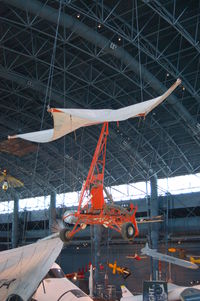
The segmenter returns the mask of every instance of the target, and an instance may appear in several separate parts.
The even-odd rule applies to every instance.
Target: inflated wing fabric
[[[21,297],[23,301],[27,301],[31,297],[41,281],[47,273],[61,251],[63,244],[59,237],[54,237],[42,240],[41,240],[33,244],[5,251],[0,252],[0,301],[4,301],[7,300],[8,296],[17,295]]]
[[[17,135],[9,137],[7,138],[21,138],[25,140],[28,140],[34,142],[40,143],[44,143],[52,141],[52,138],[54,133],[54,129],[50,129],[48,130],[38,131],[25,134]]]
[[[122,108],[116,110],[106,109],[93,110],[91,109],[50,109],[49,111],[52,113],[54,121],[54,129],[47,130],[36,132],[29,133],[25,134],[16,135],[9,138],[20,138],[40,143],[49,142],[57,139],[79,128],[105,122],[121,121],[126,120],[130,118],[141,116],[145,116],[153,109],[166,99],[181,82],[178,78],[177,81],[162,95],[156,98],[146,101]]]

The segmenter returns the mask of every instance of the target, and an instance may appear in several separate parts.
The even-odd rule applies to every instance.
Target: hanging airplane
[[[191,263],[200,264],[200,258],[195,258],[191,256],[190,255],[189,259]]]
[[[188,261],[174,257],[164,254],[157,252],[157,250],[149,248],[148,243],[145,244],[147,245],[143,248],[141,250],[142,255],[147,255],[159,260],[167,262],[181,266],[186,268],[193,269],[198,269],[198,265],[189,261]]]
[[[108,267],[112,269],[112,273],[114,274],[118,273],[118,274],[123,276],[124,279],[128,278],[131,274],[131,272],[128,268],[124,267],[121,267],[117,266],[117,261],[115,261],[114,264],[110,263],[108,263]]]
[[[139,224],[146,223],[156,223],[163,222],[164,220],[162,215],[158,215],[160,216],[147,217],[143,217],[137,218],[137,222],[138,224],[141,223]]]
[[[9,174],[8,173],[6,169],[5,168],[2,172],[0,169],[1,176],[0,174],[0,184],[2,184],[2,188],[5,192],[6,191],[11,187],[15,188],[24,186],[24,185],[21,181],[14,177]]]
[[[65,276],[67,279],[71,279],[78,280],[76,279],[80,280],[78,279],[84,279],[85,277],[85,276],[84,272],[80,271],[79,272],[75,272],[66,274]]]
[[[76,301],[80,300],[81,297],[81,301],[91,301],[93,300],[74,284],[69,280],[67,279],[66,278],[64,273],[58,264],[54,263],[53,265],[47,274],[41,282],[39,286],[36,291],[32,297],[31,301],[58,301],[56,300],[63,301]]]
[[[182,248],[172,248],[174,247],[168,249],[168,251],[172,253],[174,253],[178,252],[178,255],[180,259],[185,259],[189,258],[189,260],[191,263],[200,264],[200,256],[188,254],[188,251]]]
[[[136,252],[135,254],[126,256],[126,258],[133,259],[139,261],[147,257],[145,256],[139,256]]]
[[[167,284],[168,292],[168,301],[179,301],[184,299],[181,299],[181,295],[183,295],[183,292],[187,291],[189,289],[195,290],[195,294],[197,297],[197,294],[198,290],[200,295],[200,285],[197,285],[192,287],[188,287],[180,286],[170,283]],[[122,295],[120,301],[143,301],[143,295],[134,295],[123,285],[122,287],[121,285]],[[200,300],[200,299],[190,299],[193,300]]]

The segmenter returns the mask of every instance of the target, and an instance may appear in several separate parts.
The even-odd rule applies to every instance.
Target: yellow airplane
[[[193,263],[200,264],[200,259],[198,255],[197,257],[199,258],[195,258],[196,256],[194,257],[187,255],[185,250],[181,248],[169,248],[168,251],[172,253],[179,252],[179,258],[183,259],[187,259],[189,257],[190,262]]]
[[[200,264],[200,258],[198,258],[198,259],[191,256],[190,257],[190,262]]]
[[[13,188],[20,187],[24,186],[24,184],[19,180],[12,176],[7,173],[7,170],[6,170],[1,171],[0,169],[0,185],[2,182],[2,189],[5,191],[7,191],[9,187],[15,187]]]
[[[121,267],[117,266],[117,261],[115,261],[114,264],[110,263],[108,263],[108,267],[112,269],[112,273],[114,274],[118,273],[118,274],[123,276],[124,280],[125,279],[131,275],[131,271],[127,268],[125,267]]]

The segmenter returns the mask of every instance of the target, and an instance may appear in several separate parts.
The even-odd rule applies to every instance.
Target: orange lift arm
[[[93,209],[102,209],[103,205],[104,205],[103,188],[104,176],[105,166],[106,150],[108,131],[108,122],[104,122],[99,139],[97,145],[93,158],[88,174],[87,178],[84,184],[83,185],[80,197],[79,202],[77,213],[79,214],[82,209],[82,204],[85,196],[88,191],[91,192],[91,202]],[[87,200],[87,203],[83,205],[85,208],[88,204],[89,200]]]

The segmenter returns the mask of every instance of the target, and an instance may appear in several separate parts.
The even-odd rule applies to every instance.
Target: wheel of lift
[[[68,235],[70,232],[68,228],[63,228],[65,229],[61,229],[59,235],[60,239],[65,243],[69,242],[70,241],[70,237],[69,239]]]
[[[23,301],[23,300],[20,296],[16,295],[12,295],[10,296],[5,300],[8,301]]]
[[[135,233],[135,229],[134,225],[130,222],[126,222],[128,223],[124,223],[121,228],[121,232],[122,236],[125,240],[130,240],[134,239]]]
[[[80,227],[82,230],[86,229],[87,225],[88,224],[82,223],[81,222]]]

